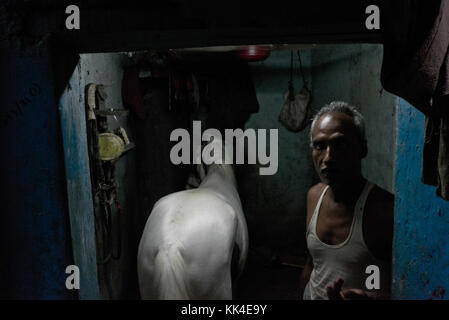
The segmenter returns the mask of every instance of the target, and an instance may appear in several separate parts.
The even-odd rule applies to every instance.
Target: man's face
[[[343,113],[335,112],[333,113],[327,113],[321,116],[317,121],[312,132],[312,156],[315,167],[320,178],[323,183],[333,186],[343,186],[347,183],[360,176],[361,172],[361,160],[364,156],[363,147],[363,143],[354,124],[352,117]]]

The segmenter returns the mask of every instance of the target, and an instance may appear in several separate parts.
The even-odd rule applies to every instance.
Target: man
[[[361,161],[367,154],[363,116],[353,107],[343,102],[332,102],[321,109],[314,118],[311,128],[311,144],[313,161],[321,182],[311,188],[307,196],[307,213],[306,236],[309,253],[306,265],[301,275],[300,296],[305,299],[388,299],[390,294],[394,199],[392,195],[365,179],[361,173]],[[367,267],[372,265],[379,267],[378,272],[369,268],[367,274]],[[376,276],[380,276],[377,282]]]

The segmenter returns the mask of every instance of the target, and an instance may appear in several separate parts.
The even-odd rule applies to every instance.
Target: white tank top
[[[305,289],[303,299],[310,300],[328,299],[326,291],[326,287],[334,282],[340,277],[344,279],[343,289],[356,288],[369,291],[366,287],[365,282],[367,278],[372,272],[366,273],[367,266],[372,265],[378,266],[380,270],[380,290],[385,289],[389,279],[385,275],[389,275],[389,263],[375,258],[370,252],[364,240],[362,226],[364,207],[369,193],[375,185],[367,181],[354,209],[354,213],[352,222],[348,237],[342,243],[335,245],[330,245],[323,242],[318,238],[316,231],[317,221],[322,201],[329,186],[324,189],[317,204],[307,230],[306,237],[308,248],[313,260],[313,269],[308,283]]]

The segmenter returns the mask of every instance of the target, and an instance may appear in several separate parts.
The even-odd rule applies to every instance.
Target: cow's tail
[[[183,249],[182,245],[171,244],[160,249],[155,258],[155,279],[158,295],[158,299],[181,300],[191,299],[190,294],[189,286],[186,274],[186,269],[181,250]]]

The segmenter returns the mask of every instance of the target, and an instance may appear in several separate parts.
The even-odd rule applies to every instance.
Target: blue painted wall
[[[67,184],[68,202],[73,250],[75,264],[80,268],[80,286],[79,295],[80,299],[100,299],[98,281],[97,260],[96,251],[94,214],[88,153],[85,110],[84,87],[80,80],[79,75],[81,68],[79,63],[71,77],[59,101],[59,110],[61,122],[63,146]]]
[[[403,100],[399,99],[397,118],[397,130],[395,198],[395,229],[393,257],[393,294],[396,299],[449,299],[449,203],[435,196],[435,187],[422,184],[420,180],[425,118],[419,111]]]
[[[94,204],[91,187],[86,128],[85,103],[85,88],[90,83],[103,84],[107,95],[105,108],[122,108],[121,86],[124,55],[117,53],[102,53],[100,54],[81,54],[79,62],[70,79],[59,102],[63,129],[64,150],[65,154],[69,196],[69,202],[74,253],[75,260],[82,268],[82,280],[80,292],[80,299],[126,299],[138,297],[136,266],[137,246],[140,239],[140,230],[143,226],[137,227],[135,221],[146,212],[140,209],[140,203],[138,185],[136,179],[136,170],[135,151],[131,151],[117,161],[115,165],[115,179],[118,184],[117,195],[121,209],[120,213],[121,251],[120,259],[110,259],[107,264],[97,264],[97,260],[103,256],[104,247],[97,248],[95,239],[96,233],[94,214],[100,215],[101,210],[98,206],[98,199]],[[114,130],[120,126],[126,129],[130,140],[134,141],[127,117],[107,117],[109,130]],[[117,212],[112,212],[112,219],[118,221]],[[118,232],[114,232],[113,236],[117,239]]]
[[[38,52],[24,53],[6,46],[5,41],[0,43],[0,124],[1,150],[0,181],[1,185],[0,244],[1,249],[0,268],[0,297],[6,299],[68,299],[77,297],[76,293],[65,288],[65,267],[73,263],[68,216],[64,169],[63,151],[57,104],[54,97],[54,89],[49,54],[45,48],[41,48]]]

